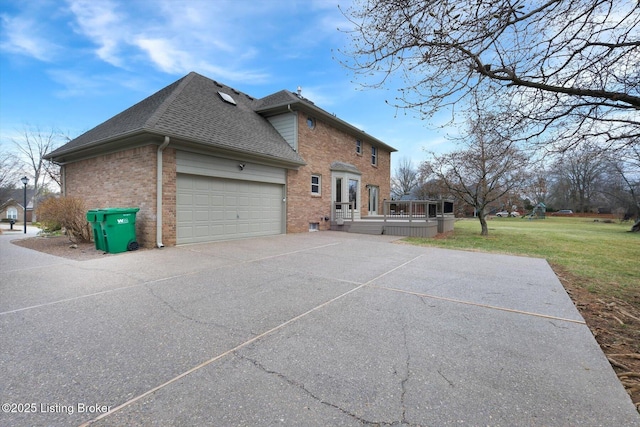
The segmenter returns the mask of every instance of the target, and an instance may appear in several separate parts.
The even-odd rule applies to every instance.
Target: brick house
[[[24,221],[24,189],[17,189],[10,192],[5,200],[0,203],[0,221],[7,222],[11,220],[21,223]],[[32,220],[33,209],[34,189],[27,189],[27,222],[31,222]]]
[[[193,72],[45,156],[62,166],[63,195],[83,197],[89,209],[112,207],[139,207],[136,226],[138,242],[145,247],[170,245],[329,229],[333,202],[354,202],[357,216],[375,214],[381,210],[382,200],[390,196],[390,155],[395,149],[323,110],[296,93],[281,91],[260,100]]]

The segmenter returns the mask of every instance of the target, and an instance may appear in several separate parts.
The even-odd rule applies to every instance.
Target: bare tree
[[[419,177],[418,171],[414,166],[411,159],[404,157],[400,161],[391,180],[391,190],[392,194],[395,198],[399,198],[405,195],[410,194],[419,184],[418,176]]]
[[[599,192],[608,163],[599,151],[585,149],[581,149],[563,155],[555,162],[552,168],[558,181],[556,189],[557,197],[570,204],[563,207],[570,207],[578,212],[590,212],[594,206],[593,203]]]
[[[546,204],[549,194],[550,186],[549,173],[543,165],[539,164],[538,166],[533,166],[535,169],[530,174],[530,178],[525,184],[523,191],[524,196],[529,199],[533,206],[541,202]]]
[[[59,167],[53,163],[44,159],[45,155],[52,151],[60,145],[64,139],[63,135],[59,131],[54,128],[44,130],[37,126],[24,125],[19,137],[11,139],[18,150],[19,154],[18,158],[22,161],[24,171],[30,176],[30,183],[34,190],[34,197],[33,201],[34,213],[38,198],[43,192],[52,178],[60,186]],[[35,214],[33,219],[35,222]]]
[[[506,129],[516,123],[528,125],[528,131],[522,139],[532,142],[544,142],[545,149],[563,151],[577,144],[595,140],[601,141],[606,150],[618,149],[635,144],[640,131],[640,6],[636,0],[549,0],[538,2],[518,0],[356,0],[355,5],[344,11],[353,26],[351,48],[340,52],[342,63],[364,79],[360,82],[364,87],[400,86],[398,98],[388,102],[398,107],[416,109],[428,117],[444,107],[456,106],[475,91],[481,91],[499,111],[510,111],[511,115],[498,125]]]
[[[17,158],[10,152],[4,149],[0,150],[0,205],[8,198],[19,182],[19,163]]]
[[[631,230],[632,231],[640,231],[640,147],[634,146],[623,154],[609,160],[609,167],[607,171],[607,179],[603,192],[617,200],[623,211],[622,218],[630,218],[635,214],[636,221]]]
[[[486,220],[486,208],[491,204],[505,199],[516,190],[521,188],[527,179],[528,158],[508,137],[496,132],[494,124],[501,119],[494,117],[489,117],[479,114],[477,118],[469,121],[469,128],[467,132],[469,138],[462,149],[441,155],[431,154],[432,159],[423,169],[430,170],[435,177],[445,186],[448,192],[457,198],[474,207],[481,225],[481,235],[488,235],[488,226]]]

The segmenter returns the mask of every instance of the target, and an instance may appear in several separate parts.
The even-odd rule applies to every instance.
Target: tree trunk
[[[640,218],[639,218],[632,227],[630,231],[633,232],[640,232]]]
[[[488,226],[486,221],[486,217],[484,213],[481,213],[477,215],[481,225],[481,235],[483,236],[487,236],[488,234]]]

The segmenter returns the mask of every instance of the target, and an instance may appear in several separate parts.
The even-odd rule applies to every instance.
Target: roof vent
[[[218,93],[222,100],[233,105],[237,105],[235,100],[229,95],[223,92],[219,91],[216,93]]]
[[[297,88],[297,93],[298,97],[302,97],[301,92],[302,94],[302,88],[303,87],[299,86]]]

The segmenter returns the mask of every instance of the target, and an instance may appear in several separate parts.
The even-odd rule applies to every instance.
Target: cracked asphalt
[[[590,332],[548,264],[541,259],[417,247],[395,243],[393,236],[370,236],[333,232],[318,232],[132,252],[88,261],[72,261],[12,245],[10,239],[23,236],[0,235],[0,426],[130,425],[297,426],[442,426],[463,424],[473,426],[640,426],[639,416]]]

